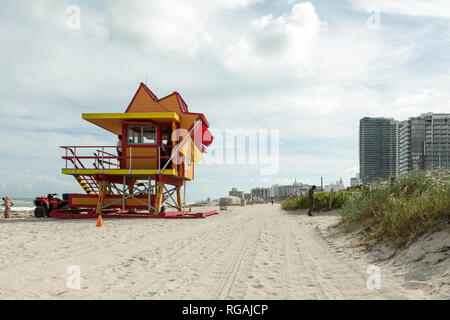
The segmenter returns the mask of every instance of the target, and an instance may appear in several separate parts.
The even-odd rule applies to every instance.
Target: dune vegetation
[[[333,195],[332,209],[342,208],[341,213],[342,218],[340,224],[347,231],[361,230],[369,240],[384,240],[396,246],[403,246],[424,233],[440,230],[448,226],[450,222],[450,170],[437,170],[435,171],[418,171],[389,180],[370,184],[361,188],[337,193]],[[282,209],[287,210],[305,209],[309,207],[308,195],[282,202]],[[329,209],[330,193],[319,193],[314,195],[314,211]]]
[[[304,195],[294,199],[287,200],[282,202],[281,206],[283,210],[291,210],[304,209],[309,208],[309,202],[308,195]],[[325,192],[314,194],[314,211],[317,211],[329,209],[330,197],[330,193]],[[342,208],[343,204],[347,201],[350,196],[351,192],[347,191],[342,191],[333,194],[332,204],[331,208],[334,209]]]
[[[351,231],[361,229],[369,239],[385,240],[397,246],[403,246],[423,234],[444,228],[450,224],[450,171],[435,171],[429,172],[417,171],[405,176],[401,176],[395,179],[371,184],[352,194],[342,207],[342,219],[341,224],[346,230]]]

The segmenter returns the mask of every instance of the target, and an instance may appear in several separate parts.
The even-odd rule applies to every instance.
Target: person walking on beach
[[[273,207],[274,202],[274,198],[272,196],[271,201]]]
[[[314,185],[308,190],[309,204],[309,209],[308,214],[309,216],[313,216],[312,211],[313,211],[314,199],[314,191],[316,188],[316,186]]]
[[[5,207],[4,215],[5,219],[7,219],[11,218],[11,206],[15,205],[13,204],[9,198],[10,197],[3,197],[2,199],[4,203],[3,204],[4,208]]]

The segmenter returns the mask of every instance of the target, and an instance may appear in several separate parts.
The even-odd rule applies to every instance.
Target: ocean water
[[[34,199],[30,198],[10,198],[11,200],[14,204],[11,208],[12,211],[21,211],[34,210],[35,206],[33,202]],[[4,209],[3,202],[1,199],[4,196],[1,196],[0,199],[0,212],[4,212]]]

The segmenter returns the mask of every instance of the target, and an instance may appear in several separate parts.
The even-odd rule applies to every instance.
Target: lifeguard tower
[[[177,217],[181,218],[204,217],[218,212],[215,211],[191,214],[184,210],[182,189],[188,181],[194,180],[194,165],[200,161],[202,155],[213,138],[208,129],[209,124],[203,114],[190,112],[187,105],[179,93],[175,92],[160,99],[142,82],[124,113],[86,113],[81,115],[83,119],[111,133],[115,144],[121,135],[121,144],[109,146],[61,146],[65,153],[62,157],[66,164],[61,173],[73,176],[84,190],[84,194],[67,194],[63,196],[67,203],[64,207],[52,211],[50,216],[60,218],[73,218],[96,217],[99,213],[104,217]]]

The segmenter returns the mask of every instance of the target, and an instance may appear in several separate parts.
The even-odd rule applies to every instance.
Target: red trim
[[[157,148],[156,152],[157,156],[157,168],[161,168],[160,152],[161,146],[161,126],[159,123],[157,126],[157,131],[156,142]]]
[[[209,123],[206,119],[206,117],[201,113],[197,113],[189,112],[185,114],[190,115],[198,115],[202,120],[204,124],[208,129],[210,125]],[[192,126],[191,127],[192,129]]]
[[[179,104],[182,112],[184,113],[188,113],[189,112],[188,107],[186,103],[179,93],[175,91],[173,94],[175,94],[177,98]]]
[[[126,113],[128,112],[132,104],[137,96],[138,93],[142,85],[142,82],[141,84],[138,88],[132,99],[127,108],[125,112]]]
[[[127,135],[127,125],[123,124],[122,125],[122,157],[120,161],[120,168],[122,169],[126,169],[126,151],[128,146],[127,141],[128,140]]]
[[[148,94],[152,97],[153,100],[158,101],[158,99],[156,95],[143,83],[141,81],[140,86],[144,88]]]
[[[218,214],[218,211],[217,210],[213,210],[215,211],[203,212],[202,215],[204,217],[206,217],[210,215]]]
[[[188,113],[188,105],[177,91],[175,91],[157,100],[158,102],[166,99],[174,95],[176,96],[180,109],[183,113]]]
[[[184,185],[184,180],[178,179],[180,178],[175,178],[170,176],[162,175],[154,175],[153,177],[155,181],[161,181],[168,184],[175,186],[180,187]]]
[[[193,115],[198,115],[201,119],[203,123],[205,126],[205,127],[209,128],[209,123],[206,119],[203,114],[199,113],[188,113],[186,114]],[[194,120],[194,122],[188,130],[189,132],[192,129],[195,123],[198,119],[198,118]]]
[[[204,218],[214,214],[218,214],[217,210],[213,211],[198,213],[188,213],[187,211],[169,212],[165,212],[158,215],[149,212],[141,213],[130,213],[122,212],[118,214],[110,213],[112,214],[107,213],[101,214],[102,218],[139,218],[172,219],[189,219]],[[69,210],[52,210],[50,214],[51,218],[74,219],[84,219],[86,218],[97,219],[98,215],[94,213],[94,210],[86,210],[86,213],[73,213]]]

